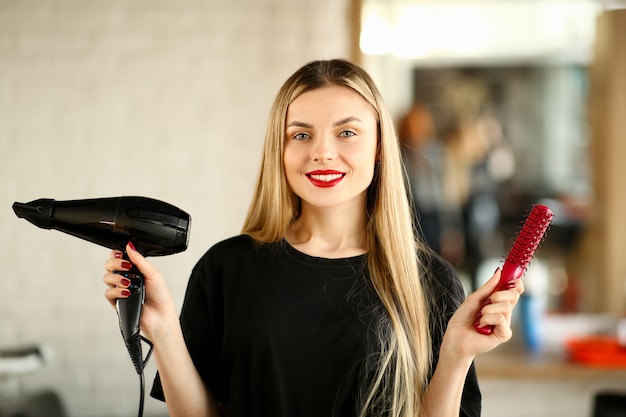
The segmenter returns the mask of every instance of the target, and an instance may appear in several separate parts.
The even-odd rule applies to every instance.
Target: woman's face
[[[377,152],[377,122],[374,110],[360,95],[347,87],[337,86],[328,86],[304,93],[292,102],[287,110],[285,143],[283,159],[287,180],[294,193],[302,199],[303,210],[308,205],[319,208],[342,207],[354,207],[362,210],[365,206],[366,191],[372,180]]]

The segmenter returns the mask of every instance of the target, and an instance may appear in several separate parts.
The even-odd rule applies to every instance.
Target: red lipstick
[[[338,184],[345,177],[345,173],[339,171],[331,170],[317,170],[306,173],[306,175],[310,182],[315,186],[323,188],[327,188],[332,187]]]

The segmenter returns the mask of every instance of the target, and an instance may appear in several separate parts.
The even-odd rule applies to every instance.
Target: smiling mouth
[[[306,174],[307,177],[312,184],[319,187],[331,187],[336,185],[343,179],[346,174],[339,172],[323,172],[318,171],[312,172]]]
[[[309,174],[308,177],[318,181],[326,182],[330,182],[341,178],[345,175],[343,174],[322,174],[324,175],[318,174]]]

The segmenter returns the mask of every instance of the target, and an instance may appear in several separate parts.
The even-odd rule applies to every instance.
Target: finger
[[[489,296],[493,293],[499,282],[501,274],[501,269],[499,266],[495,271],[491,278],[488,280],[480,287],[467,297],[469,301],[470,300],[480,304],[484,304],[487,300]]]
[[[485,293],[489,294],[493,292],[497,286],[499,282],[501,275],[501,267],[497,267],[490,279],[485,282],[476,292],[481,293]]]
[[[490,280],[475,292],[478,296],[487,293],[474,322],[474,326],[478,328],[490,328],[493,330],[489,333],[483,333],[493,335],[502,341],[508,341],[512,336],[511,322],[513,309],[524,291],[524,282],[520,279],[515,279],[506,283],[505,288],[506,289],[495,291],[500,279],[501,270],[499,267]]]
[[[487,314],[486,313],[480,321],[484,320],[487,325],[493,326],[493,333],[498,338],[505,341],[510,339],[512,337],[511,322],[512,315],[510,309],[504,309]]]
[[[501,324],[505,324],[510,326],[513,309],[519,300],[520,295],[516,289],[511,289],[509,290],[502,290],[492,293],[482,306],[477,316],[476,320],[480,327],[490,325]],[[504,318],[504,323],[499,319]]]
[[[492,294],[491,295],[481,309],[481,314],[485,315],[492,314],[504,314],[509,322],[512,315],[513,310],[519,301],[523,287],[523,283],[517,279],[518,282],[510,284],[517,284],[510,289],[497,291]]]
[[[105,297],[114,308],[116,305],[117,299],[130,297],[131,292],[125,288],[114,287],[110,287],[105,290]]]
[[[492,332],[499,327],[501,331],[499,335],[504,336],[508,333],[507,328],[510,330],[511,324],[511,316],[510,312],[504,311],[495,311],[486,309],[479,317],[478,322],[480,327],[488,327],[492,328]]]
[[[491,304],[504,303],[514,306],[518,301],[520,297],[520,293],[517,287],[513,287],[513,288],[505,290],[496,291],[490,295],[489,300]]]
[[[126,249],[127,249],[127,254],[130,260],[139,270],[144,276],[151,276],[155,275],[157,271],[135,248],[132,242],[128,242]]]
[[[492,302],[487,304],[482,308],[480,313],[482,317],[487,318],[491,316],[500,316],[511,317],[514,303],[510,302],[510,299],[507,298],[506,300],[497,302]]]
[[[103,281],[107,286],[112,287],[127,288],[131,285],[132,281],[122,274],[115,272],[111,272],[113,273],[108,273],[103,276]]]
[[[501,322],[503,323],[498,323],[494,325],[492,334],[497,338],[503,342],[510,340],[513,334],[510,324],[505,321]]]
[[[523,293],[525,288],[523,280],[521,278],[517,278],[509,281],[504,285],[504,289],[507,290],[511,290],[515,289],[518,293],[519,294]]]
[[[132,268],[132,263],[127,260],[122,259],[118,258],[110,258],[105,261],[104,266],[105,270],[109,272],[126,271]]]

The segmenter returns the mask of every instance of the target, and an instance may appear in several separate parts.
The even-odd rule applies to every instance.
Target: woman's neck
[[[359,214],[343,212],[339,209],[307,209],[303,207],[302,215],[290,227],[285,238],[289,244],[298,250],[311,256],[330,258],[341,258],[361,255],[367,252],[366,231],[366,216],[364,212]]]

